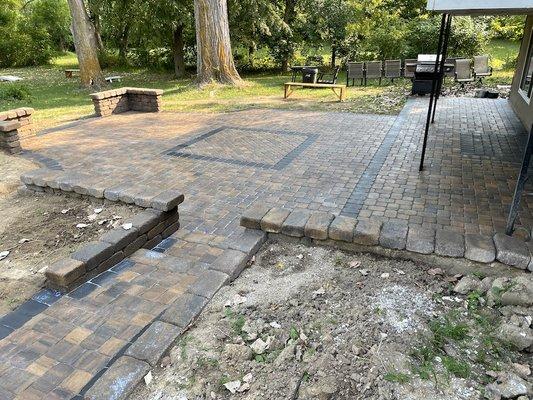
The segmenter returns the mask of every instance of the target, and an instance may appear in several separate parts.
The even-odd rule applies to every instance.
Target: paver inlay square
[[[228,127],[221,127],[172,148],[167,154],[172,156],[222,162],[246,166],[253,166],[263,168],[281,169],[315,140],[316,136],[290,132]]]

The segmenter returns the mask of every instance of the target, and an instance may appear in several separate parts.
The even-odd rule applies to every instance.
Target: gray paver
[[[407,239],[406,250],[422,254],[430,254],[434,251],[435,245],[435,229],[421,227],[417,225],[413,225],[409,227]]]
[[[280,233],[283,223],[289,215],[291,211],[279,208],[271,208],[265,215],[262,219],[260,225],[262,230],[266,232],[273,233]]]
[[[405,249],[408,231],[408,227],[407,223],[399,221],[390,221],[384,223],[382,227],[379,242],[380,245],[386,248],[393,249],[401,250]]]
[[[353,238],[353,234],[357,220],[353,218],[344,216],[336,216],[332,223],[330,224],[328,232],[328,237],[333,240],[340,241],[348,242],[352,242]]]
[[[159,321],[155,321],[150,326],[128,349],[124,355],[148,362],[151,366],[155,366],[162,356],[169,348],[177,337],[181,334],[182,328],[174,325]]]
[[[244,269],[246,265],[248,259],[248,255],[241,251],[230,249],[223,252],[212,264],[211,269],[222,272],[227,275],[230,279],[231,282],[238,277]]]
[[[151,202],[151,207],[157,210],[164,211],[169,211],[175,208],[184,201],[184,196],[181,192],[174,190],[167,190],[154,197]]]
[[[204,272],[199,275],[197,279],[188,289],[188,293],[195,294],[209,299],[223,286],[227,283],[229,279],[229,275],[222,272],[213,270],[209,270]]]
[[[240,221],[240,225],[247,228],[261,230],[261,221],[268,211],[272,208],[264,204],[254,204],[245,211],[242,215]]]
[[[455,232],[443,230],[436,230],[435,247],[435,253],[438,255],[450,257],[463,257],[465,248],[463,235]]]
[[[126,230],[121,227],[112,230],[106,233],[102,236],[100,238],[101,241],[114,245],[114,252],[121,250],[136,239],[138,235],[138,231],[135,229]]]
[[[526,245],[522,240],[501,233],[494,235],[494,242],[496,249],[496,256],[497,260],[505,264],[522,269],[526,269],[529,265],[530,259],[529,251]]]
[[[492,237],[483,235],[475,234],[466,234],[465,237],[465,258],[474,261],[484,263],[489,263],[494,261],[496,255],[495,246]]]
[[[304,237],[304,230],[307,222],[311,216],[311,212],[307,210],[299,210],[297,209],[292,211],[283,223],[281,230],[281,233],[288,236],[297,237]]]
[[[169,306],[164,312],[161,317],[161,320],[177,326],[181,328],[185,328],[196,319],[208,302],[207,298],[193,294],[187,293],[182,295]]]
[[[94,241],[86,244],[81,248],[71,254],[71,258],[80,261],[84,262],[86,270],[89,271],[97,267],[100,263],[104,261],[110,257],[115,253],[115,246],[112,244],[100,241]]]
[[[355,226],[353,238],[353,242],[357,244],[369,246],[377,245],[379,242],[380,233],[382,224],[379,220],[359,220]]]
[[[323,212],[316,212],[311,214],[311,215],[305,226],[304,232],[306,237],[319,240],[326,240],[328,237],[328,231],[329,227],[335,216],[331,213]]]
[[[257,252],[262,244],[266,241],[267,235],[265,232],[257,230],[245,228],[242,232],[232,236],[224,241],[223,245],[231,249],[238,250],[248,254],[253,254]]]
[[[127,398],[133,391],[135,387],[144,377],[150,369],[150,365],[147,363],[128,356],[122,356],[105,372],[89,390],[86,395],[90,400],[119,400]]]

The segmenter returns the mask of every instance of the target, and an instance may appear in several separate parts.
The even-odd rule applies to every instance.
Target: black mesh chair
[[[317,83],[324,84],[336,84],[338,79],[338,76],[340,71],[340,67],[336,67],[332,72],[333,73],[319,73],[318,80],[317,78]]]

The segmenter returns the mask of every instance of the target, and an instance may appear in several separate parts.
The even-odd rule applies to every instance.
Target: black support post
[[[440,61],[440,69],[437,76],[438,78],[436,95],[433,110],[431,123],[434,123],[437,106],[437,104],[441,94],[445,75],[445,62],[447,55],[449,39],[451,27],[452,20],[452,16],[448,14],[448,20],[446,24],[444,40],[443,44],[442,53]]]
[[[525,147],[521,169],[517,181],[514,194],[509,213],[507,222],[506,231],[506,235],[512,235],[514,231],[514,226],[516,219],[518,216],[518,211],[522,194],[526,183],[528,179],[528,172],[531,156],[533,152],[533,125],[528,137],[526,148]]]
[[[448,14],[442,14],[442,18],[440,26],[439,43],[437,50],[437,58],[435,61],[435,67],[431,85],[431,94],[429,100],[429,105],[426,123],[426,128],[424,132],[424,140],[422,144],[422,153],[420,157],[420,165],[418,169],[421,172],[424,168],[424,160],[426,156],[426,151],[429,129],[434,112],[434,108],[436,105],[437,89],[441,88],[440,83],[441,76],[444,76],[444,67],[443,60],[444,62],[446,50],[443,48],[448,46],[448,40],[451,24],[451,16]]]

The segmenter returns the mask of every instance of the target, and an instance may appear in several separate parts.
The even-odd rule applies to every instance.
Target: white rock
[[[64,209],[62,210],[61,211],[62,214],[66,214],[71,210],[69,209]]]
[[[272,328],[276,329],[280,329],[281,327],[281,326],[278,322],[274,321],[273,321],[269,324]]]
[[[21,244],[25,243],[30,241],[30,240],[26,238],[23,238],[19,240],[18,243]]]
[[[1,252],[0,253],[0,260],[2,260],[6,258],[10,253],[9,251],[3,251]]]
[[[320,287],[320,288],[313,292],[313,295],[317,296],[324,295],[326,292],[324,288],[325,287]]]
[[[132,227],[133,226],[132,223],[124,223],[122,226],[123,229],[126,230],[130,230]]]
[[[146,385],[148,386],[152,382],[153,378],[152,372],[150,371],[145,375],[144,380]]]
[[[381,278],[389,278],[390,276],[390,274],[388,273],[383,273],[382,275],[381,273]]]
[[[231,381],[224,384],[224,387],[234,395],[241,386],[241,382],[238,380],[234,381]]]
[[[82,229],[88,227],[88,225],[83,223],[80,223],[76,225],[76,228]]]
[[[259,338],[250,346],[254,353],[259,355],[264,353],[268,348],[268,344],[260,338]]]
[[[101,208],[97,208],[93,210],[95,214],[99,214],[104,210]]]
[[[253,377],[252,373],[249,373],[242,377],[243,381],[248,383],[252,381]]]

